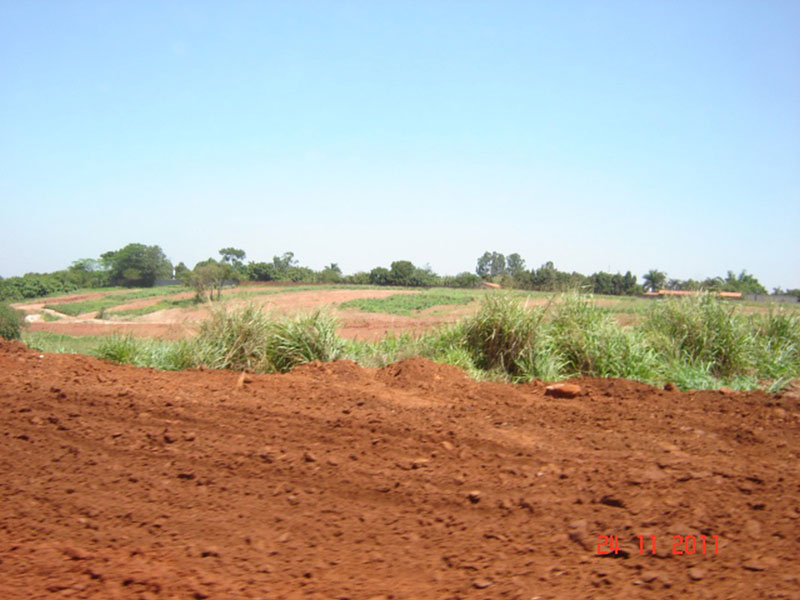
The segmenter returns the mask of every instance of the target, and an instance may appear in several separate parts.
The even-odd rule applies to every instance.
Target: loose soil
[[[666,391],[622,380],[576,380],[582,391],[570,400],[546,397],[544,383],[517,386],[473,382],[457,369],[416,358],[373,371],[348,362],[305,365],[286,375],[250,375],[221,371],[162,372],[119,365],[80,355],[38,354],[17,343],[0,343],[0,598],[238,599],[499,598],[797,598],[800,587],[800,401],[796,395]],[[673,535],[694,536],[694,554],[673,554]],[[603,536],[618,536],[619,552],[598,555]],[[651,555],[651,534],[657,538],[656,555]],[[638,535],[646,536],[642,555]]]

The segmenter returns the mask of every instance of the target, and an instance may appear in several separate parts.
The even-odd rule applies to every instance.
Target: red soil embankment
[[[41,598],[553,598],[796,598],[800,583],[796,566],[800,547],[800,401],[761,393],[668,392],[620,380],[580,380],[583,392],[571,400],[545,397],[543,383],[520,386],[471,382],[456,368],[416,359],[371,371],[346,362],[305,365],[286,375],[244,376],[234,372],[200,371],[170,373],[117,365],[84,356],[33,353],[18,343],[0,342],[0,596],[6,600]],[[606,557],[597,554],[599,535],[618,536],[620,553]],[[695,536],[695,554],[673,554],[673,535]],[[656,556],[650,556],[651,534],[657,537]],[[638,535],[645,536],[645,554],[640,554]],[[701,535],[706,537],[706,555],[700,554]]]

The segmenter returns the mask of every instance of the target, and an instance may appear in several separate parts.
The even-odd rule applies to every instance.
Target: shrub
[[[241,309],[228,312],[221,308],[214,311],[209,319],[201,323],[200,331],[194,342],[194,352],[196,364],[218,369],[229,369],[263,371],[271,370],[267,360],[266,343],[270,330],[271,322],[269,316],[256,306],[249,305]]]
[[[24,319],[21,312],[6,304],[0,304],[0,338],[4,338],[7,340],[18,340],[21,336],[21,331],[24,324]]]
[[[464,345],[478,368],[488,370],[499,370],[514,376],[534,376],[529,370],[536,362],[534,358],[537,352],[545,351],[545,337],[540,327],[544,313],[544,309],[530,310],[505,294],[489,294],[484,299],[478,312],[463,322]]]
[[[710,374],[720,378],[749,373],[754,364],[754,337],[746,319],[736,311],[734,306],[725,305],[721,300],[707,294],[694,297],[659,300],[647,315],[643,324],[643,331],[649,335],[656,350],[666,358],[684,364],[700,363],[707,366]]]
[[[568,375],[584,375],[598,377],[627,377],[646,381],[654,378],[656,373],[655,355],[643,336],[636,332],[622,327],[590,297],[577,294],[565,294],[558,305],[551,323],[551,334],[556,353],[561,356]]]
[[[336,334],[337,323],[334,317],[320,311],[309,314],[275,320],[270,327],[265,350],[268,361],[272,368],[280,372],[287,372],[297,365],[312,361],[332,361],[341,357],[345,347],[343,341]]]

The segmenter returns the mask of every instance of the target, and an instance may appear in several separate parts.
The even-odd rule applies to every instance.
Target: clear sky
[[[171,260],[192,266],[227,245],[241,248],[255,261],[291,250],[303,265],[318,268],[337,261],[346,274],[405,259],[445,275],[472,269],[483,251],[519,252],[533,268],[551,259],[561,270],[643,272],[656,267],[676,278],[702,278],[745,269],[767,286],[800,287],[800,8],[798,0],[466,1],[142,1],[0,0],[0,276],[50,271],[132,242],[160,245]]]

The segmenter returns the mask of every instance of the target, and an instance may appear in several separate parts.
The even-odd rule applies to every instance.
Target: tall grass
[[[654,380],[657,367],[655,354],[641,333],[633,329],[623,327],[604,309],[596,304],[591,297],[573,293],[564,295],[554,309],[555,313],[548,325],[547,335],[551,338],[554,351],[561,357],[566,374],[570,376],[584,375],[598,377],[618,377],[642,380]]]
[[[749,373],[754,366],[754,331],[743,314],[738,313],[735,307],[708,294],[699,296],[660,300],[646,316],[642,324],[643,331],[650,336],[651,342],[660,355],[672,363],[707,365],[711,375],[724,378]]]
[[[372,368],[417,355],[461,367],[476,379],[523,381],[536,378],[552,381],[574,376],[620,377],[658,384],[671,381],[683,389],[729,387],[745,389],[760,387],[775,391],[794,378],[800,378],[800,314],[776,309],[766,314],[745,314],[734,306],[711,296],[660,300],[650,305],[638,324],[622,327],[608,310],[597,305],[591,296],[568,294],[553,298],[546,306],[530,307],[510,294],[486,294],[477,313],[459,322],[421,335],[390,334],[375,342],[343,340],[336,335],[336,320],[324,311],[292,317],[274,316],[252,305],[228,312],[221,306],[201,325],[197,337],[177,343],[117,336],[102,340],[93,353],[115,361],[167,369],[177,369],[201,366],[262,372],[284,372],[303,362],[349,358]]]
[[[214,310],[209,318],[201,324],[197,336],[192,339],[172,342],[135,338],[131,336],[112,336],[98,345],[95,354],[100,357],[117,362],[168,369],[177,369],[202,366],[215,369],[246,370],[256,372],[285,372],[300,364],[316,360],[329,361],[342,357],[345,343],[336,334],[336,321],[326,313],[320,312],[292,317],[276,317],[252,305],[228,312],[224,307]]]

